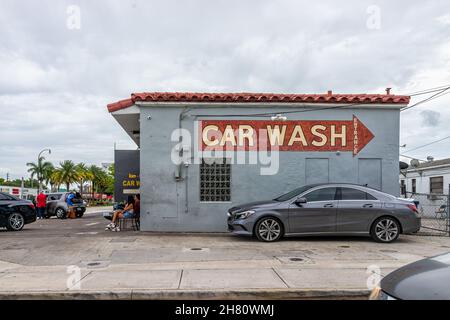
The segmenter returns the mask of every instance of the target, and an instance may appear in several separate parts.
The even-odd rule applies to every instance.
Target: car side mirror
[[[295,204],[299,206],[301,206],[303,204],[307,203],[307,199],[305,198],[298,198],[295,200]]]

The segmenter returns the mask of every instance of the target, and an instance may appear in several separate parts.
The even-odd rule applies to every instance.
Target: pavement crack
[[[80,280],[74,283],[71,287],[66,289],[66,291],[71,291],[71,288],[75,287],[78,283],[82,283],[80,282],[86,278],[86,277],[92,273],[92,271],[89,271],[87,274],[80,278]]]
[[[290,287],[288,284],[281,276],[276,270],[275,268],[271,268],[281,281],[285,284],[287,288],[291,288]]]
[[[178,289],[180,289],[183,276],[184,272],[184,269],[181,270],[180,279],[178,285]]]

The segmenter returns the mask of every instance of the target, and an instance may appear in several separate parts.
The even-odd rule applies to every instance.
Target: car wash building
[[[346,182],[367,185],[395,195],[399,195],[399,125],[400,109],[409,103],[410,97],[390,94],[389,90],[384,94],[317,94],[200,93],[134,93],[131,98],[108,105],[107,109],[140,148],[141,231],[223,232],[227,230],[226,217],[227,209],[238,204],[274,198],[279,195],[306,184],[333,182]]]

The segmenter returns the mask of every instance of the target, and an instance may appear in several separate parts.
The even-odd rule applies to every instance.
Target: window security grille
[[[443,176],[439,176],[441,177],[430,177],[430,193],[435,194],[443,194]]]
[[[211,159],[207,160],[203,159],[200,165],[200,202],[227,202],[231,201],[231,164],[226,161],[226,159],[219,159],[215,161]]]

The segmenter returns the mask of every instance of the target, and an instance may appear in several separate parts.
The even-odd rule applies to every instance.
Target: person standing
[[[76,218],[74,210],[74,204],[73,200],[75,199],[75,195],[72,193],[70,193],[67,197],[66,201],[68,208],[68,213],[67,217],[70,219],[74,219]]]
[[[37,213],[37,218],[40,219],[44,219],[46,214],[46,202],[47,198],[45,194],[44,194],[42,190],[37,197],[36,201]]]

